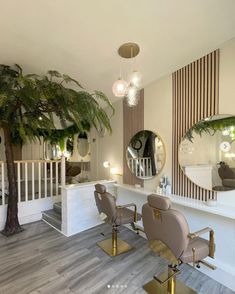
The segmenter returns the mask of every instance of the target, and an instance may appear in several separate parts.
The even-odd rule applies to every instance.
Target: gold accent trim
[[[200,263],[201,263],[209,268],[213,270],[217,269],[218,268],[214,265],[204,260],[201,260]]]
[[[153,210],[154,216],[156,219],[161,219],[161,211],[158,209],[154,208]]]
[[[135,43],[125,43],[121,45],[118,50],[118,54],[123,58],[133,58],[137,56],[139,54],[140,50],[139,45]]]
[[[212,259],[213,257],[214,259],[215,247],[214,232],[215,231],[211,230],[210,233],[209,249],[209,255]]]

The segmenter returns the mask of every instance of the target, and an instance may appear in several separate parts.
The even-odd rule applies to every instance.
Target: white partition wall
[[[94,197],[95,184],[100,183],[106,186],[108,192],[115,195],[115,189],[114,185],[115,181],[100,180],[102,181],[97,181],[78,184],[68,185],[62,187],[62,233],[67,236],[73,235],[103,223],[98,213]]]

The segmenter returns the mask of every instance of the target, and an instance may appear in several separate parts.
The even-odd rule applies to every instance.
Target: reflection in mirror
[[[189,129],[180,143],[179,154],[179,162],[181,167],[188,178],[197,185],[208,190],[221,191],[227,191],[235,189],[235,116],[227,115],[217,115],[205,119],[196,123],[193,127]]]
[[[164,165],[165,161],[165,150],[164,145],[161,138],[156,134],[152,132],[147,130],[143,130],[134,135],[131,140],[128,146],[127,151],[127,164],[130,170],[133,174],[139,178],[144,179],[150,179],[159,173],[162,169]]]
[[[89,150],[89,146],[88,137],[86,132],[79,134],[77,143],[78,151],[81,157],[85,157],[88,154]]]

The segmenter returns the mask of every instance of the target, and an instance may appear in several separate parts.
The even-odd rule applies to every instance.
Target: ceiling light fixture
[[[140,97],[139,92],[142,82],[142,75],[139,71],[135,70],[133,70],[133,63],[131,73],[129,76],[128,82],[123,79],[121,73],[121,68],[119,78],[118,80],[114,82],[112,89],[113,93],[116,97],[125,97],[127,105],[131,107],[137,105]],[[126,43],[122,45],[121,45],[118,51],[119,56],[126,59],[132,59],[134,62],[134,58],[139,54],[140,49],[137,43]]]

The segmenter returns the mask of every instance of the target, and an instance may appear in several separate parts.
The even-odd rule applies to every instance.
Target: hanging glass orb
[[[126,92],[127,87],[128,85],[126,81],[120,78],[116,81],[115,81],[112,87],[112,91],[115,96],[118,97],[124,97]]]
[[[126,94],[126,102],[129,107],[132,107],[137,105],[139,101],[139,92],[137,88],[136,86],[135,88],[135,86],[131,84],[127,89]]]
[[[136,87],[139,88],[141,87],[142,81],[142,75],[141,73],[137,71],[133,71],[130,76],[129,79],[131,84]]]

